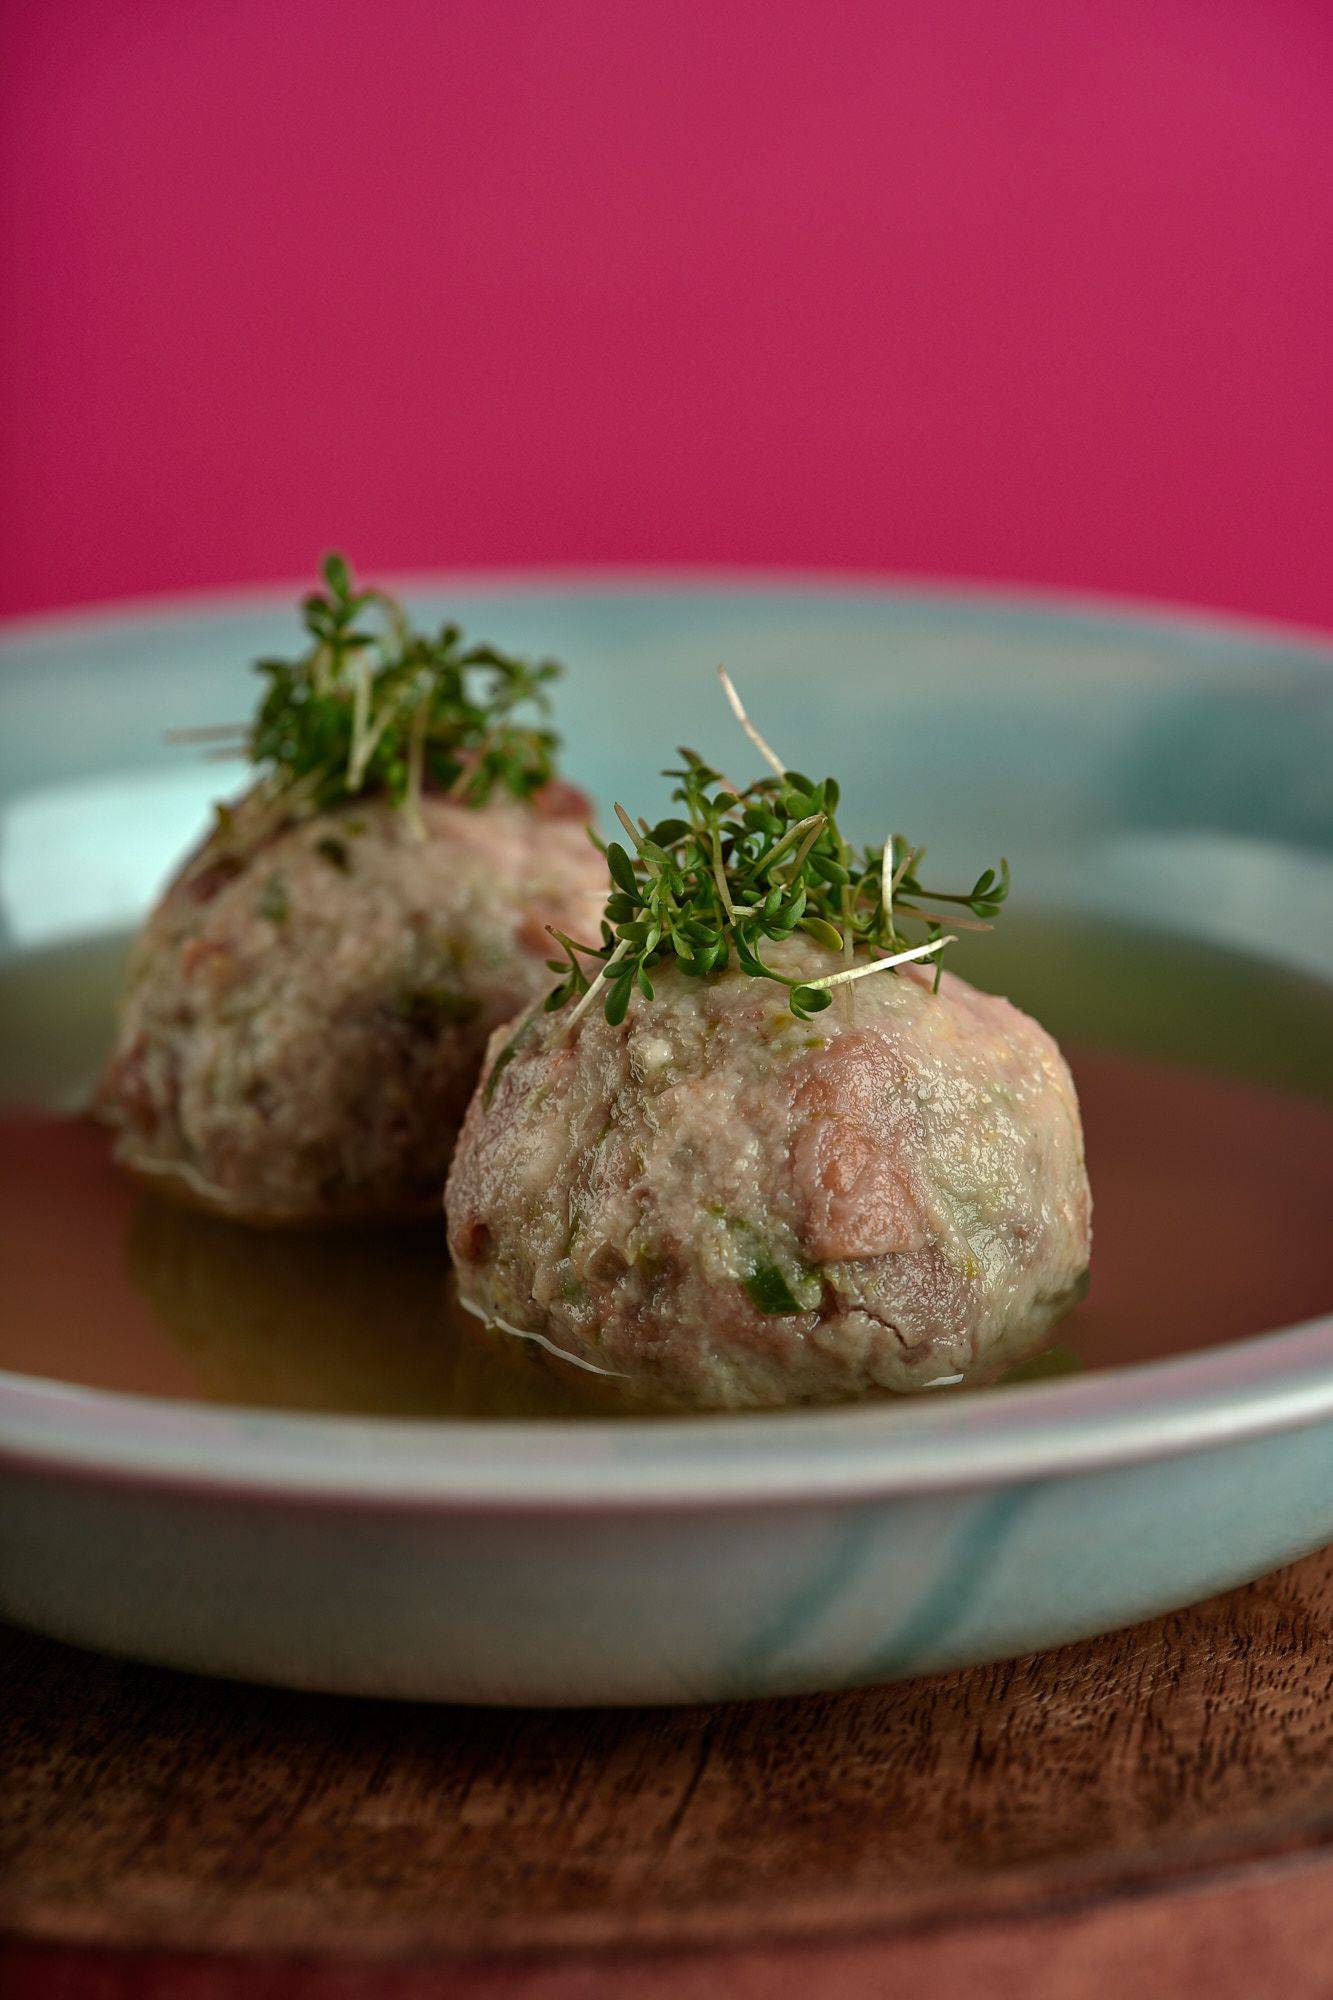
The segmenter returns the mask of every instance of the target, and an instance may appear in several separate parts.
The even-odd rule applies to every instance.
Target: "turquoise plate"
[[[301,1416],[115,1394],[0,1373],[0,1610],[56,1636],[188,1668],[335,1690],[489,1703],[674,1702],[841,1686],[1014,1654],[1125,1624],[1258,1575],[1333,1538],[1333,1321],[1327,1318],[1167,1360],[973,1396],[767,1417],[555,1424]],[[838,769],[864,835],[889,822],[927,832],[942,870],[1007,849],[1026,905],[1113,923],[1127,918],[1330,985],[1333,973],[1333,649],[1314,638],[1199,617],[1007,595],[797,581],[517,577],[407,580],[413,602],[520,648],[556,652],[571,664],[560,711],[575,770],[600,797],[659,798],[658,764],[684,733],[723,763],[736,752],[710,674],[725,659],[771,738],[807,767]],[[0,635],[0,963],[135,921],[200,823],[218,776],[162,744],[168,723],[244,716],[253,692],[246,662],[291,640],[293,590],[30,621]]]

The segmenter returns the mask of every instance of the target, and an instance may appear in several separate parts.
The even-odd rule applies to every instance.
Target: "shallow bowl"
[[[1260,1574],[1333,1538],[1333,1321],[1326,1319],[1166,1361],[990,1393],[780,1416],[565,1423],[393,1420],[289,1415],[82,1390],[26,1376],[0,1374],[0,1610],[56,1636],[185,1668],[355,1693],[495,1703],[679,1702],[843,1686],[1016,1654],[1136,1621]],[[1042,907],[1141,920],[1331,980],[1333,650],[1313,638],[1224,621],[1023,596],[790,580],[523,578],[408,580],[406,593],[424,609],[571,664],[561,714],[575,769],[601,797],[657,798],[656,769],[685,728],[721,763],[736,750],[712,693],[711,667],[725,658],[774,740],[806,767],[838,768],[859,825],[947,826],[943,863],[1007,847],[1024,895]],[[251,699],[247,660],[290,641],[292,591],[15,624],[0,643],[0,961],[134,920],[199,824],[218,777],[161,744],[166,724],[244,715]]]

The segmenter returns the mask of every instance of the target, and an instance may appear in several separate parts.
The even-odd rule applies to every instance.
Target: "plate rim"
[[[380,584],[398,594],[436,594],[450,590],[659,595],[800,593],[815,596],[879,596],[1013,614],[1028,612],[1084,624],[1155,630],[1173,638],[1190,635],[1262,642],[1333,667],[1333,627],[1176,599],[1019,580],[874,569],[728,564],[572,564],[386,568],[377,573]],[[94,600],[0,616],[0,647],[44,641],[72,641],[105,626],[117,629],[253,611],[292,610],[310,584],[308,576]]]
[[[275,1411],[88,1388],[0,1370],[0,1471],[88,1478],[194,1493],[318,1503],[370,1504],[429,1511],[626,1511],[870,1501],[1096,1473],[1247,1442],[1333,1421],[1333,1313],[1289,1328],[1174,1357],[1064,1380],[951,1398],[939,1396],[824,1410],[587,1420],[379,1418]]]

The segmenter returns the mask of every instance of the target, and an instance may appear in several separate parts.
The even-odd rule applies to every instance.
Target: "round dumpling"
[[[497,1331],[536,1334],[578,1362],[623,1377],[629,1390],[670,1407],[736,1408],[839,1399],[991,1375],[1040,1344],[1083,1287],[1090,1246],[1090,1201],[1076,1091],[1053,1038],[1006,1001],[915,966],[851,983],[812,1021],[793,1018],[783,986],[735,971],[707,981],[659,967],[654,990],[614,1026],[594,1009],[571,1026],[533,1009],[514,1032],[497,1035],[455,1154],[448,1190],[449,1236],[463,1294]],[[784,978],[817,979],[842,961],[799,934],[767,954]]]
[[[204,1207],[256,1222],[305,1222],[346,1216],[389,1217],[436,1210],[453,1146],[491,1032],[549,985],[547,924],[579,934],[596,925],[604,888],[603,866],[582,829],[590,808],[581,793],[555,780],[524,803],[500,793],[479,807],[425,794],[414,820],[383,797],[356,800],[280,827],[243,854],[214,837],[184,866],[154,909],[137,941],[113,1049],[99,1090],[99,1112],[118,1129],[118,1156],[132,1169]]]

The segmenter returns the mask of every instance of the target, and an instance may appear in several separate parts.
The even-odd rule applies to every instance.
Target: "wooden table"
[[[373,2000],[422,2000],[441,1993],[494,2000],[684,2000],[970,1993],[992,2000],[1205,1992],[1210,2000],[1333,1996],[1333,1550],[1252,1586],[1129,1632],[1004,1665],[848,1694],[673,1711],[485,1711],[361,1702],[214,1682],[107,1660],[0,1627],[0,1993],[52,2000]]]

